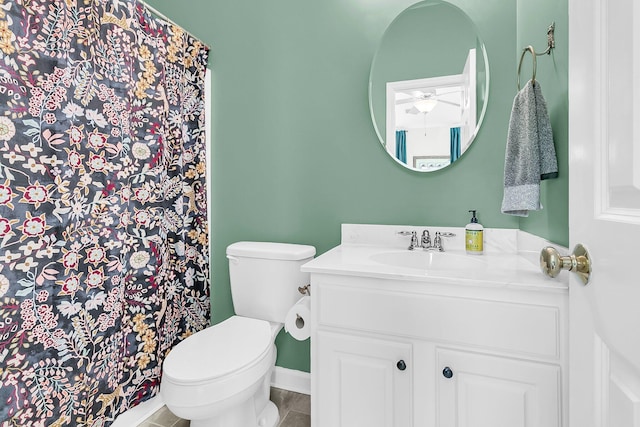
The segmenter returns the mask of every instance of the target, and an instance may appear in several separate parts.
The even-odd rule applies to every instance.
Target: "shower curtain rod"
[[[207,44],[203,42],[200,38],[196,36],[174,21],[143,0],[137,0],[141,3],[154,15],[164,21],[181,29],[190,36],[208,46]]]

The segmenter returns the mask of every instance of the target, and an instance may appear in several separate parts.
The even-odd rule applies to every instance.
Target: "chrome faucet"
[[[397,233],[397,234],[405,236],[411,236],[411,241],[408,250],[413,250],[417,247],[420,247],[420,244],[418,240],[417,233],[416,231],[401,231]]]
[[[433,250],[441,252],[444,252],[442,237],[452,237],[456,234],[449,232],[436,232],[432,243],[429,231],[426,228],[422,233],[420,240],[418,240],[417,231],[401,231],[396,234],[404,236],[412,236],[408,250],[413,250],[416,248],[421,248],[425,250]]]

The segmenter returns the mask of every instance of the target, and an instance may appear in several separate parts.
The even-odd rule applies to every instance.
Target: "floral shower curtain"
[[[203,90],[208,48],[180,29],[153,18],[137,0],[0,0],[0,426],[107,426],[120,413],[158,393],[162,363],[169,350],[182,339],[208,325],[210,313],[208,235],[206,214],[204,114]]]

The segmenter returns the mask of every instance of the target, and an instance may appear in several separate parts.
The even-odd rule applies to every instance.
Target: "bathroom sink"
[[[466,270],[481,269],[486,267],[486,263],[481,259],[477,258],[473,255],[459,254],[444,252],[408,251],[396,251],[392,252],[384,252],[369,256],[372,261],[388,265],[407,268],[426,270]]]

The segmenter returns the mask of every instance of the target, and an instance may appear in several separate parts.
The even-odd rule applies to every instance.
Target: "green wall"
[[[339,244],[341,223],[361,223],[462,226],[469,221],[468,209],[478,209],[480,220],[486,227],[521,228],[562,244],[568,244],[567,117],[567,0],[547,0],[536,2],[501,0],[452,0],[473,19],[487,48],[491,78],[488,108],[482,128],[471,148],[451,167],[427,174],[409,171],[389,158],[377,138],[370,119],[368,104],[368,79],[371,62],[383,32],[396,15],[415,1],[411,0],[327,0],[311,2],[296,0],[188,0],[151,0],[147,2],[211,46],[210,66],[213,71],[213,129],[211,153],[213,161],[212,286],[212,322],[217,323],[233,314],[225,252],[226,245],[239,240],[280,241],[316,245],[318,255]],[[543,184],[543,209],[522,220],[501,214],[504,155],[509,115],[516,88],[516,68],[523,45],[545,46],[547,25],[555,19],[560,35],[555,55],[538,59],[538,76],[551,112],[560,166],[560,179]],[[277,340],[279,366],[309,371],[309,342],[297,342],[282,333]]]

